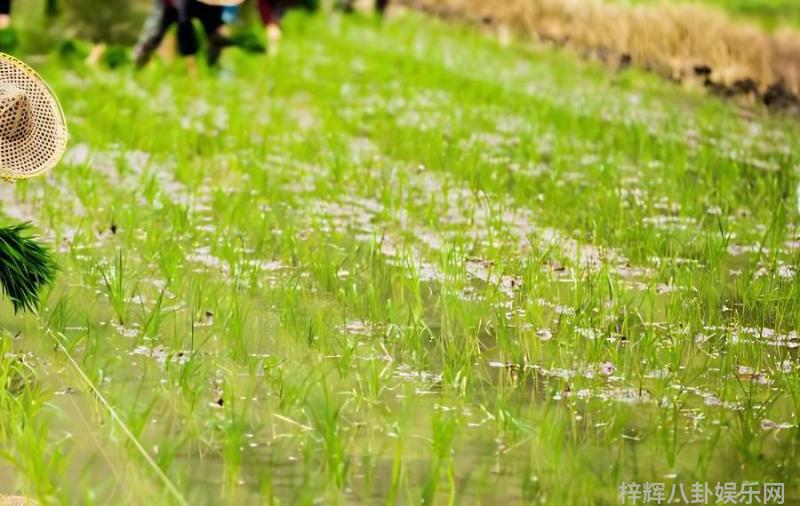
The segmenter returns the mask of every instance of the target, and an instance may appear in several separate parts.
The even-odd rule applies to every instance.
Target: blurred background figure
[[[287,11],[298,3],[288,0],[258,0],[258,9],[261,20],[265,28],[265,33],[268,44],[268,50],[271,55],[277,52],[279,43],[282,36],[282,31],[280,25],[280,21]]]
[[[207,58],[210,66],[216,64],[224,47],[231,45],[231,40],[223,34],[223,8],[239,5],[244,0],[155,0],[150,14],[145,24],[138,42],[134,50],[134,61],[137,67],[143,67],[162,42],[166,34],[173,25],[177,26],[178,49],[181,55],[185,57],[191,71],[196,67],[195,57],[199,49],[199,44],[192,20],[199,20],[208,39],[209,45]]]
[[[337,7],[343,11],[347,13],[352,13],[355,8],[355,0],[337,0]],[[384,14],[389,4],[389,0],[375,0],[375,8],[378,13],[382,15]]]
[[[284,15],[291,9],[304,9],[310,11],[314,11],[318,6],[317,0],[257,0],[257,5],[260,17],[265,29],[265,33],[268,44],[268,51],[271,55],[276,53],[282,36],[281,21]]]
[[[0,0],[0,51],[7,52],[11,52],[16,48],[18,41],[16,31],[11,26],[11,0]]]
[[[0,0],[0,30],[5,29],[9,27],[11,23],[11,0]]]
[[[223,21],[223,25],[218,32],[229,39],[232,45],[246,52],[253,53],[266,53],[266,47],[256,34],[249,30],[235,30],[231,28],[239,21],[240,9],[239,5],[228,5],[223,7],[222,17]]]

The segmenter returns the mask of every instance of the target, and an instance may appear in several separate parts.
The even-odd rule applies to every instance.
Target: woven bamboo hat
[[[0,53],[0,178],[13,179],[29,178],[40,174],[54,167],[60,160],[64,153],[68,136],[64,115],[57,99],[48,86],[35,71],[22,62],[6,54]]]
[[[236,6],[241,4],[246,0],[197,0],[202,3],[213,6]]]

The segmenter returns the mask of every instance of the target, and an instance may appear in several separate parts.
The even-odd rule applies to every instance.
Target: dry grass
[[[707,7],[689,4],[652,4],[636,6],[614,4],[596,0],[401,0],[405,5],[442,15],[453,16],[504,27],[541,39],[572,47],[582,52],[588,52],[614,65],[632,64],[656,71],[681,82],[699,82],[720,92],[759,99],[769,105],[797,107],[800,94],[800,34],[788,29],[772,35],[753,25],[734,20],[720,11]]]
[[[31,499],[25,497],[19,496],[14,496],[0,495],[0,506],[33,506],[37,504],[37,502]]]

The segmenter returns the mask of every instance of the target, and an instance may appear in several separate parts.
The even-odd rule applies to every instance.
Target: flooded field
[[[41,503],[134,504],[396,503],[453,504],[617,504],[622,482],[708,483],[749,481],[786,483],[786,504],[799,501],[800,322],[799,129],[794,119],[770,117],[680,89],[636,71],[615,74],[559,53],[499,43],[471,31],[406,14],[381,25],[367,19],[290,18],[281,52],[254,65],[250,56],[229,52],[220,71],[187,79],[178,69],[156,65],[140,73],[103,71],[43,61],[37,65],[60,96],[72,129],[67,159],[47,179],[0,187],[5,217],[31,221],[59,254],[62,272],[39,317],[17,317],[4,305],[0,377],[9,387],[0,393],[0,492],[35,496]],[[68,359],[72,356],[135,438],[129,437]]]

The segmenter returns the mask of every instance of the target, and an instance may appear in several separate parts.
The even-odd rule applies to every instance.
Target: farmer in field
[[[0,52],[0,177],[8,182],[39,175],[54,167],[60,160],[66,148],[67,135],[66,122],[57,99],[43,80],[30,67],[10,56]],[[15,310],[36,310],[39,303],[39,294],[42,288],[54,279],[57,269],[56,264],[50,252],[27,234],[29,223],[0,228],[0,285],[4,294],[11,300]]]
[[[275,54],[277,50],[279,42],[282,36],[282,31],[280,25],[281,19],[292,3],[288,1],[264,0],[258,0],[258,9],[261,20],[265,28],[265,32],[268,43],[268,49],[271,54]]]
[[[265,28],[265,32],[268,43],[269,53],[274,54],[277,50],[279,42],[282,37],[281,20],[286,13],[290,8],[303,6],[303,2],[288,0],[258,0],[258,9],[261,20]]]
[[[269,45],[269,51],[272,55],[277,51],[278,43],[282,37],[281,22],[284,15],[292,8],[298,8],[310,10],[314,10],[317,5],[316,0],[257,0],[257,4],[261,21],[265,28],[266,37]]]
[[[196,65],[195,60],[199,45],[193,24],[194,19],[200,20],[209,41],[208,63],[213,66],[218,60],[224,47],[231,45],[231,41],[220,31],[224,24],[223,17],[223,7],[241,4],[244,0],[155,0],[153,9],[145,24],[140,40],[134,50],[134,60],[137,67],[142,67],[148,62],[154,51],[158,48],[167,32],[173,25],[177,25],[177,35],[180,54],[186,58],[189,68],[194,69]]]

